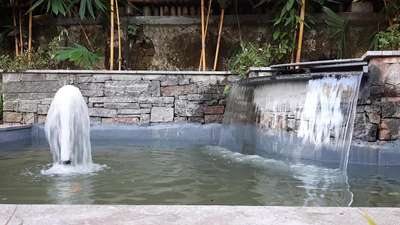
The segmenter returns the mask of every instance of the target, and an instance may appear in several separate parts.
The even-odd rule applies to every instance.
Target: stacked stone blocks
[[[223,91],[225,86],[237,80],[236,76],[227,73],[185,74],[179,73],[175,74],[161,72],[152,74],[144,73],[125,74],[89,73],[81,73],[68,72],[62,73],[37,72],[33,73],[3,73],[3,82],[4,110],[3,115],[4,123],[27,124],[45,122],[46,117],[52,98],[57,90],[64,85],[71,84],[79,87],[87,103],[92,124],[138,124],[184,122],[215,123],[222,122],[226,102]]]

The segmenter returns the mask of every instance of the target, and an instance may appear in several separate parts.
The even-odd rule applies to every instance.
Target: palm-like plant
[[[73,13],[72,6],[79,4],[79,9],[78,13],[81,19],[85,19],[89,17],[95,18],[95,11],[105,12],[106,8],[105,4],[103,0],[35,0],[31,7],[29,11],[32,11],[39,7],[46,7],[46,12],[58,16],[56,15],[61,15],[65,16]]]

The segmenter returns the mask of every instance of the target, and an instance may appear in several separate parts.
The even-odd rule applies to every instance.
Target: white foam
[[[89,165],[79,165],[75,166],[59,164],[60,163],[54,163],[49,169],[41,170],[41,174],[43,175],[47,175],[51,176],[52,175],[74,175],[83,174],[94,173],[102,170],[108,167],[105,165],[101,165],[93,163]]]

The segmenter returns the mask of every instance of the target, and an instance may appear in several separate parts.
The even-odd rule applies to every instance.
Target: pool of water
[[[142,204],[249,205],[328,206],[346,206],[352,202],[352,206],[400,206],[400,175],[397,168],[361,167],[351,166],[348,171],[348,181],[342,171],[321,166],[281,161],[258,156],[236,153],[220,147],[212,146],[196,146],[180,148],[167,146],[163,147],[156,147],[127,144],[122,145],[110,144],[101,144],[93,147],[93,160],[104,167],[101,170],[90,174],[60,175],[44,175],[43,170],[50,168],[51,156],[48,148],[29,145],[23,148],[4,150],[0,151],[0,203],[49,204]]]

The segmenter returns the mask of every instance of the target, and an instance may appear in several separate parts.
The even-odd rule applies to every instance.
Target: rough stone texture
[[[206,106],[204,110],[204,113],[207,114],[223,114],[224,112],[225,107],[223,106]]]
[[[22,113],[12,112],[3,112],[3,121],[6,123],[20,123],[22,120]]]
[[[161,92],[162,96],[176,96],[185,95],[193,93],[197,93],[196,86],[194,85],[185,85],[181,86],[169,86],[163,87],[161,88]]]
[[[123,103],[119,103],[105,102],[107,103],[103,103],[103,107],[105,108],[116,109],[139,109],[139,103],[131,103],[127,102]]]
[[[177,116],[181,116],[196,117],[203,116],[204,111],[203,110],[203,106],[196,102],[184,100],[176,100],[175,103],[175,113]]]
[[[25,124],[29,123],[44,122],[53,96],[58,89],[66,84],[72,84],[80,88],[89,108],[89,113],[92,124],[137,124],[183,122],[218,123],[222,122],[226,101],[222,92],[228,80],[235,81],[236,77],[227,73],[208,73],[202,74],[190,72],[160,72],[142,73],[137,71],[116,73],[96,72],[89,73],[49,71],[41,73],[3,73],[4,90],[3,94],[4,98],[4,122]]]
[[[368,78],[364,80],[361,86],[357,110],[357,115],[355,121],[353,137],[364,141],[374,142],[379,140],[382,141],[394,141],[400,139],[399,128],[400,130],[400,59],[397,57],[370,58]]]
[[[89,116],[102,117],[112,117],[116,115],[117,111],[114,109],[97,108],[89,108]]]
[[[106,81],[105,84],[105,96],[127,96],[131,97],[148,96],[160,96],[160,86],[159,81],[152,81],[132,80],[128,80],[124,81]]]
[[[111,118],[102,118],[101,122],[105,124],[135,124],[139,123],[140,120],[139,117],[115,117]]]
[[[151,110],[151,114],[150,121],[153,122],[172,122],[174,118],[174,110],[173,108],[161,107],[153,107]]]
[[[382,117],[385,118],[400,118],[400,99],[399,97],[398,101],[392,102],[384,102],[382,105]]]
[[[380,126],[379,137],[380,140],[390,141],[391,140],[395,140],[399,139],[400,135],[399,130],[400,132],[400,119],[382,119]]]
[[[204,119],[205,123],[222,123],[223,119],[223,114],[219,114],[221,115],[205,115]]]

